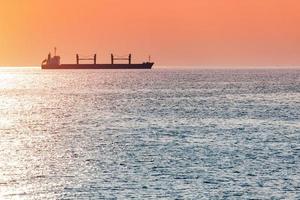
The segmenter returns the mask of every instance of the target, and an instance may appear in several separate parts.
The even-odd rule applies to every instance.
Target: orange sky
[[[110,52],[120,54],[133,53],[136,60],[140,61],[147,58],[150,53],[158,65],[230,65],[234,64],[251,65],[300,65],[300,0],[294,0],[0,0],[0,65],[39,65],[41,61],[53,47],[57,46],[63,62],[74,62],[74,53],[87,54],[97,53],[99,58],[103,61],[108,61]]]

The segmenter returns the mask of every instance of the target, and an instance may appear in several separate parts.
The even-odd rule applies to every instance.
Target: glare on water
[[[128,70],[54,70],[44,71],[33,68],[0,69],[0,199],[127,199],[131,198],[144,199],[270,199],[300,199],[300,120],[300,70]]]

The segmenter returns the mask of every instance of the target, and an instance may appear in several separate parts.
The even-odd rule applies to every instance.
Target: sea
[[[177,199],[300,199],[300,69],[174,69],[170,68],[147,70],[42,70],[38,68],[0,68],[0,199]]]

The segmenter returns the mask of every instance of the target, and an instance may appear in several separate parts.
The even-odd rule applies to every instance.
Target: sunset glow
[[[146,59],[150,53],[158,65],[204,65],[208,64],[221,65],[233,65],[237,64],[250,65],[300,65],[300,4],[299,0],[184,0],[154,0],[150,1],[142,0],[75,0],[11,0],[7,1],[1,0],[0,13],[0,65],[40,65],[41,61],[53,47],[57,46],[64,62],[74,62],[74,53],[89,54],[97,53],[100,60],[107,61],[111,52],[122,54],[133,53],[136,60]]]
[[[300,117],[300,0],[0,0],[0,199],[20,199],[25,200],[46,199],[300,199]]]

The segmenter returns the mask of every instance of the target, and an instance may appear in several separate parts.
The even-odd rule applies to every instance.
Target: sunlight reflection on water
[[[239,199],[300,198],[300,120],[300,70],[166,70],[116,71],[104,70],[46,71],[20,68],[8,69],[0,69],[0,199],[86,199],[90,198],[103,199],[126,199],[130,198],[145,199],[165,198],[170,199]]]

